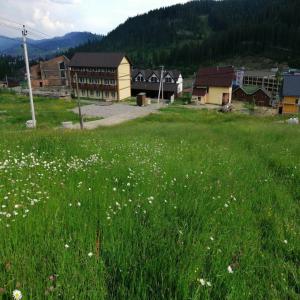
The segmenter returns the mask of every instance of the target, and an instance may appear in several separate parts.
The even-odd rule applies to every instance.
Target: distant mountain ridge
[[[47,39],[35,40],[28,38],[28,45],[29,55],[32,60],[39,57],[47,58],[46,57],[52,56],[59,52],[64,52],[71,48],[84,44],[88,42],[96,42],[100,41],[103,37],[102,35],[99,35],[88,32],[70,32],[63,36],[51,38]],[[22,38],[11,39],[0,35],[0,54],[4,54],[14,56],[23,55],[23,50],[21,46],[22,42]]]

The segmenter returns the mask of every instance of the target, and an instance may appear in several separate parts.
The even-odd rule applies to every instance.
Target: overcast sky
[[[38,30],[51,36],[60,36],[71,31],[88,31],[100,34],[105,34],[113,29],[128,18],[148,11],[159,7],[172,5],[178,3],[185,3],[189,1],[183,0],[0,0],[0,35],[5,35],[14,37],[19,35],[18,31],[7,28],[2,24],[18,26],[2,19],[4,18],[12,20],[18,23],[24,24],[34,29]]]

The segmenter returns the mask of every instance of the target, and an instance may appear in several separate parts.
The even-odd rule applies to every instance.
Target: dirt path
[[[116,104],[103,106],[94,104],[88,105],[82,107],[82,115],[90,117],[100,117],[104,118],[100,120],[90,121],[84,123],[84,128],[88,130],[94,129],[98,127],[104,126],[105,127],[117,125],[127,121],[146,116],[152,113],[159,112],[157,111],[165,105],[161,104],[154,104],[144,107],[140,107],[128,104],[122,103],[118,103]],[[73,124],[69,129],[78,129],[80,128],[79,124]],[[71,110],[78,114],[78,108]]]

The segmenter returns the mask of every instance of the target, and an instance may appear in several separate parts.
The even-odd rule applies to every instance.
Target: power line
[[[19,32],[21,29],[22,28],[18,28],[14,26],[6,24],[6,23],[1,22],[1,19],[0,21],[0,25],[4,26],[11,29],[15,30]]]
[[[2,38],[15,41],[21,44],[21,40],[17,39],[18,38],[13,38],[5,36],[1,36],[1,38]]]
[[[39,30],[35,29],[31,28],[33,27],[28,27],[27,25],[27,28],[31,29],[27,32],[29,33],[31,32],[35,32],[47,37],[51,38],[51,36]],[[7,22],[13,23],[18,25],[22,27],[24,25],[20,23],[7,18],[0,15],[0,19],[5,20]]]
[[[38,49],[42,51],[47,51],[48,53],[49,49],[43,48],[27,41],[27,44],[32,47]],[[1,38],[2,38],[15,41],[17,42],[21,45],[22,44],[20,40],[16,38],[13,38],[5,36],[1,36]]]

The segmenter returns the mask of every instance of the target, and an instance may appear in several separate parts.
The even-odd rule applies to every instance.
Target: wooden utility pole
[[[79,93],[79,89],[78,76],[76,72],[75,74],[76,86],[77,100],[79,115],[80,123],[80,127],[82,131],[84,128],[82,115],[81,111],[81,107]]]

